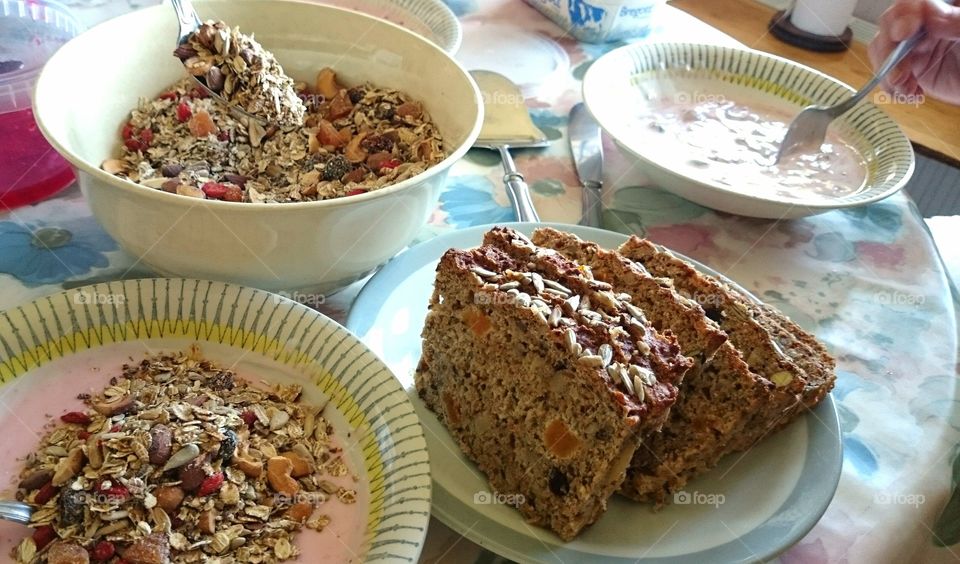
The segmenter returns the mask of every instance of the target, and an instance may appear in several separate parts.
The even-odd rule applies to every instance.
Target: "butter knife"
[[[582,102],[578,103],[571,109],[568,126],[568,136],[575,166],[582,188],[582,213],[580,224],[593,227],[602,227],[602,183],[603,159],[601,129]]]

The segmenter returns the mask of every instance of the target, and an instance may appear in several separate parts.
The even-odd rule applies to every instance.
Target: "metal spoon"
[[[836,118],[850,110],[861,100],[922,40],[926,37],[926,31],[922,29],[911,37],[899,44],[890,54],[871,80],[850,98],[833,106],[809,106],[802,110],[792,122],[779,148],[775,163],[779,162],[788,155],[798,151],[818,151],[824,140],[828,126]]]
[[[33,510],[29,505],[21,502],[13,501],[0,501],[0,519],[14,522],[22,524],[29,524]]]
[[[179,29],[177,48],[185,45],[189,46],[189,38],[198,31],[202,24],[201,20],[190,0],[170,0],[177,14]],[[216,92],[209,88],[207,84],[197,76],[190,74],[194,80],[209,96],[228,108],[232,116],[240,121],[244,118],[254,120],[260,124],[265,126],[265,120],[247,112],[238,106],[231,103]]]

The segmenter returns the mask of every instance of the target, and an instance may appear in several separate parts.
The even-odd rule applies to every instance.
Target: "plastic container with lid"
[[[65,6],[55,2],[36,0],[0,0],[0,212],[46,198],[70,185],[74,178],[72,167],[46,142],[35,121],[31,107],[31,100],[36,78],[44,64],[58,48],[82,31],[82,25]]]
[[[525,0],[531,5],[579,40],[594,43],[601,43],[646,36],[651,30],[655,9],[666,0]]]

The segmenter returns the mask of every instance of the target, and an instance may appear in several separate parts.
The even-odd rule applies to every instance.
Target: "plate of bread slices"
[[[441,521],[483,547],[516,561],[679,562],[762,560],[771,558],[802,538],[816,523],[833,498],[843,462],[838,416],[829,392],[835,381],[834,360],[816,337],[718,272],[642,238],[579,226],[529,223],[478,227],[446,233],[399,254],[371,279],[355,301],[346,325],[389,365],[413,400],[427,439],[434,485],[432,511]]]

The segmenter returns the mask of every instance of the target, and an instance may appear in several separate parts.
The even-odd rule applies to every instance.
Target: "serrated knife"
[[[601,128],[583,104],[578,102],[571,110],[568,125],[568,136],[576,171],[582,187],[582,213],[580,224],[585,226],[602,227],[602,210],[603,158]]]

